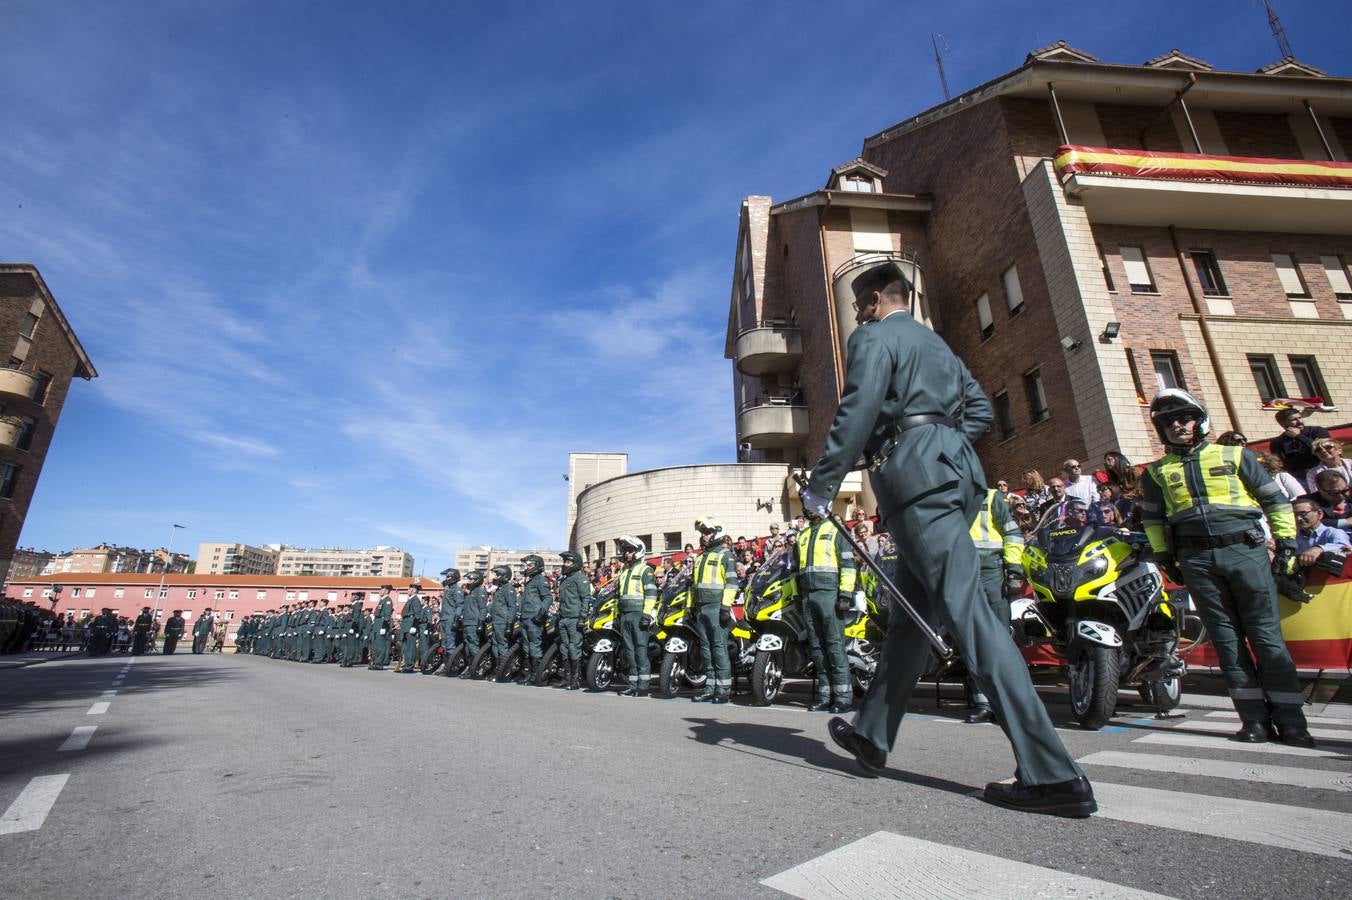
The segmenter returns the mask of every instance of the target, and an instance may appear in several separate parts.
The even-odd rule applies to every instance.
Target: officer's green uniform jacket
[[[558,590],[559,600],[559,615],[561,619],[580,618],[586,614],[590,605],[591,587],[585,575],[579,570],[566,575],[560,582]]]
[[[641,558],[621,570],[617,578],[619,585],[616,596],[619,613],[641,612],[650,615],[656,614],[658,592],[652,566]]]
[[[179,637],[183,634],[185,627],[185,620],[180,616],[171,616],[166,622],[165,629],[166,637],[170,634],[174,634]]]
[[[543,574],[535,574],[525,585],[520,596],[519,611],[522,618],[528,620],[532,618],[540,609],[548,607],[552,600],[547,582]]]
[[[443,588],[440,609],[440,629],[443,636],[451,634],[455,619],[460,616],[464,601],[464,594],[459,585],[455,584]]]
[[[193,636],[198,637],[209,635],[213,624],[214,617],[204,615],[199,617],[194,624],[193,629]]]
[[[716,544],[705,549],[696,560],[692,576],[692,585],[694,592],[695,605],[718,604],[731,608],[741,584],[736,572],[736,558],[723,539]]]
[[[377,636],[381,628],[388,630],[392,627],[393,613],[393,600],[387,595],[379,598],[374,613],[372,625],[373,629],[372,636]]]
[[[1274,539],[1295,548],[1295,522],[1291,504],[1250,449],[1203,442],[1185,454],[1172,452],[1146,466],[1146,477],[1141,480],[1143,524],[1153,552],[1175,556],[1173,539],[1177,536],[1200,538],[1227,535],[1257,527],[1261,516],[1266,513]]]
[[[419,594],[414,592],[405,602],[401,610],[401,629],[404,634],[408,634],[411,628],[420,628],[427,620],[427,614]]]
[[[856,583],[856,566],[853,550],[839,530],[829,519],[820,519],[813,522],[799,534],[794,552],[796,585],[800,595],[810,592],[831,592],[833,603],[837,596],[853,599]]]
[[[483,620],[488,608],[487,592],[484,586],[480,584],[469,591],[465,598],[461,613],[467,629],[476,626]]]
[[[491,610],[491,616],[494,621],[512,621],[518,614],[518,598],[509,580],[499,586],[492,599]]]

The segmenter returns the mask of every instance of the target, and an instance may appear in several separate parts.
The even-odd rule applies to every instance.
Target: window
[[[25,588],[22,593],[22,598],[28,598],[33,597],[34,589],[30,588]]]
[[[872,193],[874,185],[872,179],[865,176],[857,175],[850,175],[844,180],[843,187],[844,191],[853,192]]]
[[[188,589],[186,592],[186,599],[192,600],[196,599],[197,593],[197,589]]]
[[[976,307],[982,341],[989,339],[994,333],[994,327],[988,294],[983,294],[976,300]]]
[[[298,591],[298,597],[299,601],[304,602],[308,602],[309,598],[309,591]]]
[[[653,549],[652,534],[641,534],[636,536],[643,544],[650,553]]]
[[[149,599],[153,598],[154,594],[153,589],[148,588],[144,590],[144,598]]]
[[[1189,253],[1193,263],[1195,274],[1205,296],[1229,296],[1216,256],[1212,250],[1194,250]]]
[[[1001,441],[1007,440],[1015,436],[1015,428],[1011,404],[1007,392],[1003,391],[995,395],[994,400],[997,416],[1001,431]]]
[[[1110,271],[1102,245],[1098,243],[1097,248],[1100,260],[1102,275],[1107,289],[1111,292],[1117,291]]]
[[[1049,415],[1040,370],[1036,369],[1023,376],[1024,387],[1029,410],[1030,419],[1034,424],[1045,420]]]
[[[1011,266],[1002,274],[1002,280],[1007,300],[1007,307],[1011,317],[1022,311],[1024,302],[1016,266]]]
[[[681,532],[676,531],[674,532],[668,532],[664,533],[664,549],[667,551],[678,551],[682,549],[681,540]]]
[[[224,619],[227,621],[233,620],[234,616],[234,610],[226,610],[224,613]]]
[[[596,545],[597,549],[598,559],[603,561],[606,557],[606,541],[598,541]]]
[[[20,467],[10,464],[4,464],[3,469],[0,473],[0,497],[7,498],[12,497],[15,489],[18,476],[21,470]]]
[[[1327,404],[1332,402],[1314,356],[1288,356],[1296,382],[1298,391],[1301,397],[1308,398],[1318,397]]]
[[[1319,260],[1336,298],[1341,301],[1352,301],[1352,282],[1350,282],[1347,269],[1341,258],[1337,256],[1321,256]]]
[[[1120,250],[1128,282],[1132,293],[1159,293],[1141,247],[1124,246]]]
[[[86,590],[85,595],[87,599],[93,599],[96,595],[96,588],[90,588]]]
[[[114,599],[124,599],[125,589],[121,588],[114,589]]]
[[[160,589],[158,593],[158,599],[167,599],[168,595],[168,589]]]
[[[1143,385],[1133,352],[1128,347],[1125,352],[1129,370],[1132,380],[1138,403],[1145,405],[1146,401],[1145,394]]]
[[[238,590],[229,590],[229,599],[234,600],[239,599],[239,594]]]
[[[53,374],[40,370],[36,374],[38,383],[34,397],[35,402],[41,405],[45,405],[47,399],[50,386],[53,379]]]
[[[31,417],[21,416],[22,428],[17,440],[16,445],[17,450],[25,451],[29,450],[36,427],[36,421]]]
[[[1310,295],[1292,255],[1283,253],[1275,253],[1271,256],[1284,292],[1288,298],[1305,299],[1310,299]]]
[[[1266,404],[1277,398],[1285,395],[1285,389],[1281,381],[1274,357],[1261,355],[1248,355],[1248,362],[1262,401]]]
[[[1168,389],[1186,389],[1176,352],[1170,351],[1161,351],[1151,350],[1150,355],[1156,381],[1156,391],[1162,391]]]
[[[81,588],[76,587],[72,591],[72,598],[80,598],[82,594]]]
[[[329,601],[335,601],[337,598],[337,591],[329,591],[326,596]],[[231,593],[237,593],[236,591]]]
[[[295,591],[286,591],[285,594],[285,599],[287,603],[292,603],[295,599]]]

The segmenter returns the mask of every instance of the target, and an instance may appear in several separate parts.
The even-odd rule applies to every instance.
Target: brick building
[[[781,204],[750,196],[742,204],[729,319],[727,356],[733,360],[739,452],[744,460],[810,463],[820,453],[839,395],[851,313],[830,301],[831,272],[853,252],[913,253],[924,270],[925,317],[966,362],[996,406],[996,422],[977,446],[991,476],[1016,477],[1026,467],[1054,473],[1067,455],[1095,460],[1114,447],[1141,462],[1159,450],[1143,407],[1161,386],[1184,386],[1208,403],[1214,432],[1235,428],[1254,438],[1276,433],[1272,402],[1284,397],[1320,397],[1329,407],[1352,396],[1352,295],[1347,266],[1352,253],[1352,84],[1287,58],[1255,73],[1225,72],[1175,50],[1139,65],[1108,64],[1061,42],[1029,54],[1022,66],[864,140],[862,158],[832,171],[825,190]],[[1311,415],[1316,423],[1335,424],[1348,416],[1333,409]]]
[[[28,264],[0,263],[0,334],[7,361],[0,369],[0,580],[7,574],[70,384],[74,378],[92,379],[98,375],[73,330],[35,266]]]

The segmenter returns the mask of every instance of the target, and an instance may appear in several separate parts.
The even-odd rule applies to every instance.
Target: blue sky
[[[176,550],[210,539],[320,546],[402,545],[433,573],[464,545],[561,546],[569,450],[627,450],[631,470],[734,458],[730,363],[721,358],[739,200],[750,193],[784,199],[821,187],[830,167],[858,155],[864,137],[942,100],[928,32],[945,34],[947,77],[955,94],[1021,63],[1027,51],[1061,38],[1108,61],[1136,63],[1175,47],[1227,69],[1252,70],[1278,57],[1260,1],[1107,3],[693,2],[308,3],[304,2],[43,2],[0,3],[6,38],[4,138],[0,146],[0,258],[38,264],[102,376],[73,385],[20,544],[55,550],[101,541],[160,547],[177,521]],[[1277,7],[1300,59],[1345,76],[1352,5],[1280,0]]]

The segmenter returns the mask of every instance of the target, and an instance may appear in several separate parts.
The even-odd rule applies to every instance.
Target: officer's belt
[[[954,417],[941,414],[914,414],[900,417],[883,428],[883,433],[888,435],[879,448],[867,459],[868,467],[873,470],[879,470],[895,450],[897,441],[903,432],[925,425],[940,425],[961,431],[961,425]]]
[[[1173,541],[1176,549],[1214,549],[1247,542],[1250,529],[1219,535],[1211,535],[1195,536],[1174,534]]]

